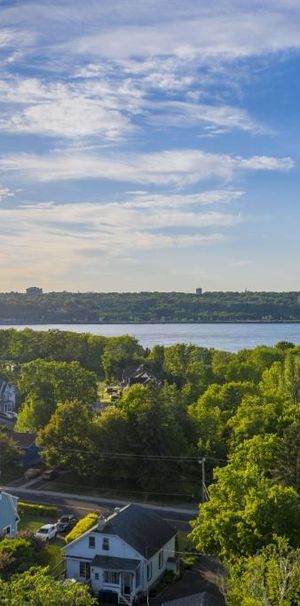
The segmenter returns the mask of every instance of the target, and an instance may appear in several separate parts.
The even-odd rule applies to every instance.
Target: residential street
[[[53,505],[57,506],[63,513],[68,512],[81,515],[88,511],[110,511],[117,507],[121,507],[127,504],[129,501],[117,500],[65,493],[36,489],[31,487],[25,488],[18,486],[3,486],[0,488],[29,502]],[[177,507],[138,503],[140,505],[155,511],[171,523],[179,530],[188,532],[190,528],[189,521],[197,516],[197,509],[192,507]]]

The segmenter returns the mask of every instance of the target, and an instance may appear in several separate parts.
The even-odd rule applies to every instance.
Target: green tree
[[[239,443],[258,434],[273,433],[278,433],[281,424],[282,406],[282,402],[277,400],[272,402],[265,401],[262,397],[258,396],[249,395],[244,397],[236,412],[227,423],[232,435],[231,445]]]
[[[253,555],[259,549],[271,542],[273,534],[288,538],[293,546],[298,546],[300,542],[300,496],[293,488],[277,485],[262,475],[258,465],[246,465],[244,469],[236,469],[235,464],[229,464],[224,468],[216,469],[214,473],[215,483],[209,488],[210,500],[201,504],[198,518],[192,522],[192,529],[191,537],[197,549],[222,557],[228,558],[238,555]]]
[[[214,384],[210,385],[202,396],[198,400],[195,404],[189,407],[189,413],[195,422],[198,434],[198,446],[201,453],[222,458],[226,456],[227,448],[227,441],[230,435],[227,424],[233,412],[237,409],[245,394],[251,394],[256,391],[253,382],[231,382],[223,385]]]
[[[35,431],[44,426],[50,419],[57,406],[58,402],[75,399],[79,400],[89,405],[96,401],[97,397],[97,390],[96,375],[92,372],[88,371],[80,366],[79,362],[62,362],[39,360],[35,360],[27,364],[23,365],[18,386],[21,394],[25,401],[18,416],[17,427],[19,431]]]
[[[281,441],[281,448],[278,450],[276,460],[273,465],[273,474],[277,481],[280,481],[282,484],[294,487],[300,493],[300,420],[287,427],[284,432]]]
[[[171,388],[161,389],[155,385],[148,387],[134,385],[124,393],[119,405],[126,413],[128,418],[128,432],[130,443],[130,452],[137,457],[132,459],[136,476],[141,486],[150,490],[161,491],[167,487],[178,485],[181,472],[181,465],[176,461],[172,462],[172,457],[184,456],[188,451],[188,446],[182,429],[176,418],[176,408],[172,399],[175,393]]]
[[[2,471],[6,471],[7,469],[12,467],[18,463],[22,454],[22,451],[14,440],[2,429],[0,429],[0,458]]]
[[[30,539],[21,537],[15,538],[5,538],[0,541],[0,578],[7,579],[13,574],[17,572],[22,572],[34,563],[35,553],[34,545]]]
[[[117,380],[121,380],[124,369],[129,366],[133,365],[137,365],[143,361],[145,354],[145,352],[142,347],[134,337],[126,336],[122,336],[120,337],[112,337],[107,340],[102,357],[102,364],[107,382],[111,382]]]
[[[226,582],[227,587],[226,594],[226,603],[230,606],[295,606],[300,604],[300,550],[291,548],[285,538],[275,537],[275,542],[269,545],[256,555],[246,558],[240,558],[229,565],[229,573]]]
[[[50,576],[47,569],[39,568],[35,567],[30,569],[22,574],[18,574],[11,577],[8,581],[4,582],[0,580],[0,602],[2,606],[18,606],[22,605],[31,606],[95,606],[99,603],[91,596],[87,586],[77,583],[68,582],[64,584]]]
[[[88,406],[77,400],[72,400],[59,404],[47,425],[39,431],[37,438],[37,445],[40,447],[42,455],[47,464],[51,466],[61,466],[72,471],[75,474],[82,477],[89,475],[95,454],[94,442],[92,438],[92,416],[91,411]]]

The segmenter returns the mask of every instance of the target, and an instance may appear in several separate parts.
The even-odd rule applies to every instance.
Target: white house
[[[0,538],[9,537],[14,538],[17,534],[17,529],[18,523],[20,519],[17,510],[17,506],[18,498],[4,491],[0,491]]]
[[[0,412],[15,412],[16,406],[16,386],[7,382],[4,380],[0,379]]]
[[[130,605],[139,597],[146,594],[152,586],[156,583],[166,570],[172,570],[176,572],[175,546],[176,530],[159,516],[152,511],[141,506],[131,504],[126,506],[99,523],[80,537],[65,547],[67,577],[90,583],[92,591],[104,597],[107,592],[114,593],[118,603]]]

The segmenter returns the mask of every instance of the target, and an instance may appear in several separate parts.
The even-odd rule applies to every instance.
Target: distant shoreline
[[[60,321],[50,320],[46,322],[29,321],[4,321],[0,319],[0,327],[9,326],[46,326],[52,324],[58,326],[71,326],[80,325],[85,326],[126,325],[138,326],[143,325],[201,325],[206,324],[204,325],[234,324],[232,325],[240,324],[259,325],[263,324],[270,325],[293,324],[300,324],[300,317],[299,320],[235,320],[189,321],[168,321],[160,322],[162,321],[137,322],[127,321],[111,322],[107,321],[103,322],[92,322],[76,321],[72,322],[68,321],[62,322]]]

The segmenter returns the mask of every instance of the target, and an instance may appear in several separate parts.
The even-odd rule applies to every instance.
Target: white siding
[[[142,556],[118,536],[100,533],[92,531],[75,542],[69,544],[66,548],[66,556],[70,555],[78,556],[92,560],[96,555],[100,555],[143,560]],[[95,536],[95,547],[90,549],[89,545],[89,536]],[[109,540],[109,550],[103,549],[103,537]]]
[[[165,544],[163,548],[153,556],[150,560],[152,564],[152,576],[150,580],[149,578],[148,584],[148,588],[152,586],[159,578],[163,574],[166,569],[166,564],[169,557],[175,557],[175,536],[169,542]],[[163,561],[161,569],[159,566],[159,554],[161,550],[163,553]],[[145,578],[147,579],[146,573],[147,571],[147,562],[145,565]]]
[[[145,592],[149,588],[158,581],[166,569],[167,558],[175,556],[175,536],[167,543],[148,561],[123,540],[117,536],[113,535],[108,535],[92,531],[80,539],[70,544],[66,547],[66,562],[67,578],[80,578],[79,573],[80,561],[89,561],[91,563],[96,555],[100,555],[133,559],[141,561],[140,574],[140,584],[138,589]],[[95,591],[105,588],[118,591],[118,585],[107,585],[103,583],[103,576],[104,570],[100,568],[95,568],[91,566],[91,584]],[[147,581],[147,563],[152,562],[152,578]],[[95,548],[89,548],[89,536],[95,536]],[[103,538],[109,539],[109,550],[103,550]],[[163,559],[162,566],[159,568],[159,554],[161,550],[163,553]],[[95,574],[99,574],[99,580],[95,579]],[[133,586],[133,591],[135,591],[135,582]]]

